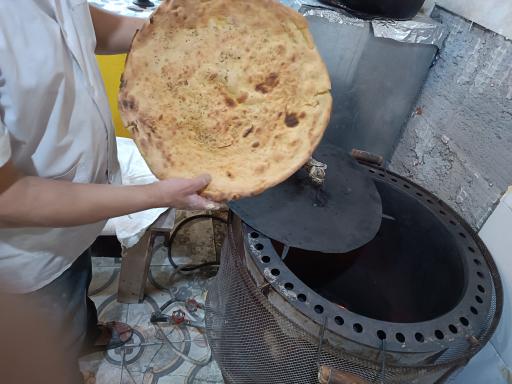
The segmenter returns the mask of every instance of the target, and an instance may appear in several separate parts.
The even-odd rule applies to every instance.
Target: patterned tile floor
[[[187,317],[199,324],[203,323],[204,312],[200,309],[194,313],[189,313],[182,302],[192,298],[200,303],[204,303],[208,282],[215,272],[214,270],[205,270],[185,275],[175,273],[166,256],[166,248],[162,245],[156,248],[150,269],[150,277],[146,285],[146,297],[142,304],[121,304],[116,301],[118,279],[120,268],[120,259],[112,258],[93,258],[93,279],[90,289],[90,295],[96,304],[100,321],[120,320],[134,327],[134,335],[132,341],[126,346],[104,353],[91,354],[81,359],[80,366],[87,384],[156,384],[223,383],[219,369],[211,357],[211,352],[207,343],[203,329],[187,326],[163,325],[157,326],[150,323],[150,315],[171,298],[177,300],[164,311],[166,315],[180,309],[187,313]],[[189,227],[177,236],[173,248],[174,259],[177,263],[202,262],[214,259],[213,238],[210,222],[202,222]]]

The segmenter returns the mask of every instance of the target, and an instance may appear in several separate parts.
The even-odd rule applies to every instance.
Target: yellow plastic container
[[[130,137],[129,133],[123,125],[119,113],[118,106],[118,102],[117,102],[121,76],[123,72],[126,56],[127,55],[124,54],[120,55],[98,55],[97,59],[104,82],[112,114],[116,135],[120,137]]]

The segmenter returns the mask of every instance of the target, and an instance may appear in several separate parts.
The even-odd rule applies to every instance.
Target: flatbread
[[[206,197],[218,201],[227,201],[257,194],[285,180],[306,163],[319,143],[329,122],[332,102],[330,80],[326,67],[315,46],[305,18],[293,10],[273,0],[173,0],[162,3],[149,20],[134,38],[121,83],[119,105],[122,118],[153,173],[159,178],[189,178],[205,172],[212,175],[212,182],[201,194]]]

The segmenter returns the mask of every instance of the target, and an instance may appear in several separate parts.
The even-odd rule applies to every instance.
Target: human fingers
[[[210,183],[212,179],[210,175],[208,174],[203,174],[198,176],[191,179],[186,180],[186,185],[184,189],[185,192],[190,194],[199,192],[206,188]]]
[[[220,209],[220,204],[214,202],[196,194],[189,196],[186,201],[187,208],[186,206],[186,208],[194,210],[216,210]]]

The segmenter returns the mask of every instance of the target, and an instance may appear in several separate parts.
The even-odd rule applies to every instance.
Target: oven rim
[[[460,301],[454,308],[435,319],[416,323],[397,323],[373,319],[344,309],[322,297],[307,286],[290,271],[272,246],[271,239],[242,222],[242,229],[245,250],[250,256],[260,274],[265,278],[266,289],[271,288],[295,309],[308,318],[313,320],[317,326],[322,327],[325,320],[325,329],[345,339],[351,340],[376,350],[382,349],[383,341],[376,335],[379,330],[386,332],[385,347],[387,352],[410,353],[440,353],[451,348],[467,348],[463,356],[450,360],[449,364],[465,361],[479,351],[492,336],[501,318],[503,303],[503,292],[501,279],[496,265],[489,251],[483,242],[467,223],[450,207],[427,190],[407,179],[374,164],[360,162],[361,166],[375,178],[380,179],[416,199],[428,200],[427,206],[443,222],[448,230],[465,235],[456,236],[457,246],[464,250],[463,262],[467,273],[468,280]],[[489,321],[488,316],[493,295],[495,299],[495,309],[493,318]],[[417,333],[421,333],[425,341],[419,342],[415,337]],[[470,307],[481,308],[478,314],[471,313]],[[306,296],[306,301],[300,301],[297,296],[301,293]],[[405,342],[400,342],[397,338],[398,333],[405,337]],[[435,335],[439,329],[445,336],[441,339]],[[485,293],[478,292],[478,285],[484,285]],[[478,303],[474,300],[477,295],[483,299],[483,303]],[[286,283],[294,284],[292,291],[285,287]],[[356,324],[362,325],[362,332],[356,332]],[[457,327],[457,334],[450,330],[451,326]],[[464,325],[462,317],[469,321],[469,326]],[[424,367],[440,366],[434,362]],[[343,324],[336,323],[339,316],[343,320]],[[273,270],[280,270],[277,276],[272,273]],[[480,264],[474,264],[473,259],[479,260]],[[476,274],[483,272],[485,279]],[[265,256],[269,258],[267,262],[262,261]],[[319,314],[318,306],[324,310]],[[473,251],[467,254],[470,247]]]

